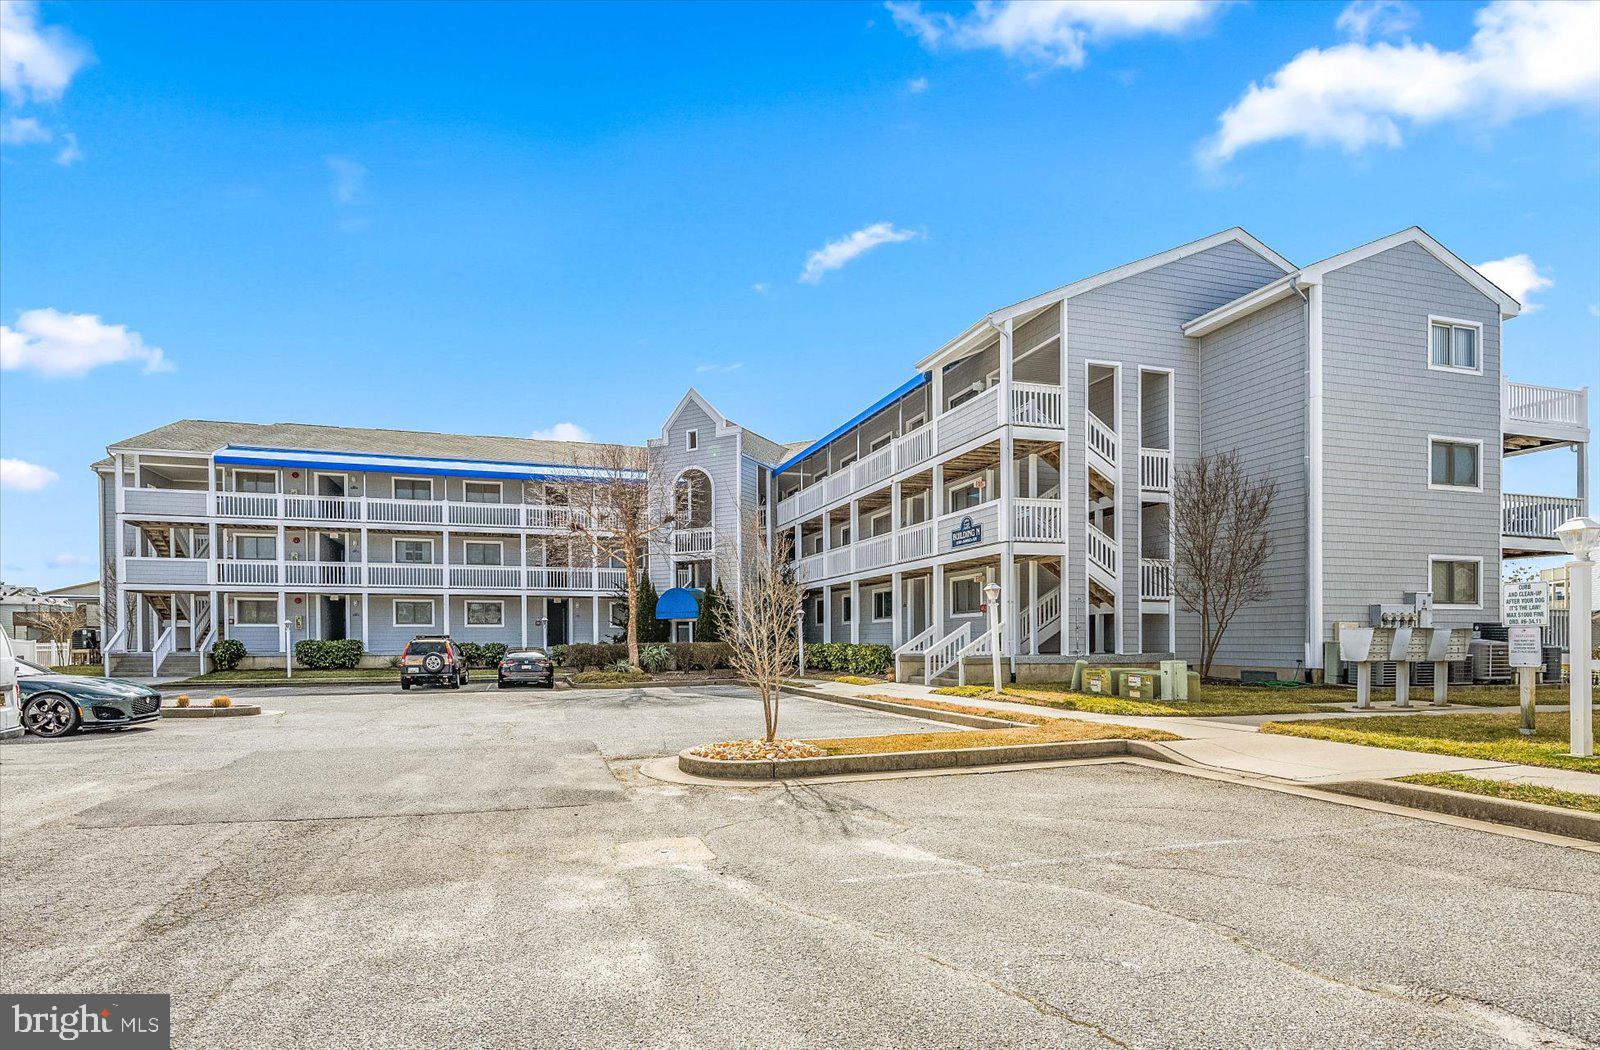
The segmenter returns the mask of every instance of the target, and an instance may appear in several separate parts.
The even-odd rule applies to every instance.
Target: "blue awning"
[[[655,617],[660,620],[690,620],[698,618],[700,609],[700,591],[688,588],[672,588],[660,594],[655,611]]]

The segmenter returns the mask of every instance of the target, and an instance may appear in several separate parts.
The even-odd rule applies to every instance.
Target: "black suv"
[[[401,689],[408,689],[414,684],[428,684],[443,685],[449,688],[458,688],[469,681],[466,663],[459,647],[447,636],[418,636],[407,644],[401,656]]]

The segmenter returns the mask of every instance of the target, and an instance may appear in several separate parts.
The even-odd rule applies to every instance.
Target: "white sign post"
[[[1548,624],[1549,609],[1547,584],[1541,580],[1513,580],[1505,587],[1502,600],[1505,623],[1508,627],[1508,647],[1509,665],[1515,669],[1518,677],[1521,712],[1520,734],[1528,736],[1534,735],[1536,728],[1536,677],[1542,662],[1541,629]]]

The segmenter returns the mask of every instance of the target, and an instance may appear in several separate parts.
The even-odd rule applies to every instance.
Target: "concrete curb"
[[[260,715],[263,711],[258,704],[237,704],[224,708],[215,708],[208,705],[185,707],[162,707],[162,718],[218,718]]]
[[[803,687],[785,686],[783,691],[825,701],[964,726],[971,728],[1013,728],[1032,724],[1003,718],[1004,712],[996,712],[993,717],[963,714],[873,698],[836,694]]]
[[[1166,754],[1142,741],[1108,739],[864,754],[800,759],[732,761],[693,756],[688,748],[678,754],[678,766],[681,771],[694,776],[723,780],[783,780],[816,776],[975,767],[1123,756],[1130,755],[1164,761]]]
[[[1390,804],[1516,827],[1600,843],[1600,814],[1544,806],[1515,800],[1455,791],[1426,785],[1405,783],[1393,780],[1368,780],[1317,785],[1324,790]]]

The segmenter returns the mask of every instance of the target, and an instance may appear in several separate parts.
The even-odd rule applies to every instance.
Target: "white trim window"
[[[1430,578],[1435,609],[1482,609],[1482,558],[1446,555],[1430,555]]]
[[[234,533],[233,538],[234,558],[238,560],[273,561],[277,559],[276,535],[269,533]]]
[[[608,604],[608,622],[611,627],[625,630],[628,622],[628,605],[626,601],[612,600]]]
[[[850,594],[846,593],[842,595],[841,608],[841,623],[848,624],[852,622],[852,602]]]
[[[949,615],[953,617],[978,617],[983,615],[982,603],[984,578],[981,574],[961,577],[951,577],[948,584],[948,603]]]
[[[503,564],[504,546],[500,541],[467,540],[463,543],[465,564],[471,566],[498,566]]]
[[[277,626],[277,599],[239,598],[234,601],[234,624],[244,626]]]
[[[429,501],[433,499],[433,479],[425,477],[410,477],[398,476],[393,479],[393,499],[400,500]]]
[[[277,474],[273,471],[251,470],[234,470],[233,475],[234,491],[241,493],[272,494],[277,492]]]
[[[1481,468],[1482,452],[1482,441],[1438,436],[1429,436],[1429,489],[1452,489],[1477,492],[1482,490]]]
[[[495,481],[468,480],[463,483],[463,498],[465,503],[498,504],[503,503],[503,487],[501,482]]]
[[[879,623],[891,621],[893,616],[892,590],[888,588],[874,589],[870,594],[872,606],[872,622]]]
[[[1480,323],[1443,317],[1429,316],[1428,365],[1430,369],[1482,375],[1482,327]]]
[[[819,597],[814,602],[813,624],[821,625],[824,621],[825,615],[825,605],[823,599]]]
[[[435,623],[435,602],[429,599],[396,599],[392,605],[393,625],[399,627],[433,627]]]
[[[434,544],[432,538],[394,538],[392,550],[394,562],[398,564],[432,564],[434,560]]]
[[[691,428],[685,431],[685,451],[696,451],[699,446],[699,429]]]
[[[497,600],[467,600],[465,604],[465,624],[472,627],[483,626],[504,626],[504,602]]]

